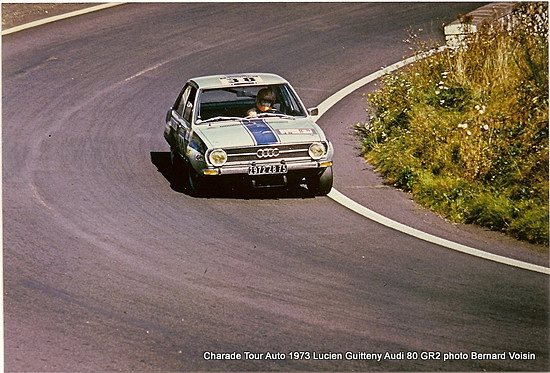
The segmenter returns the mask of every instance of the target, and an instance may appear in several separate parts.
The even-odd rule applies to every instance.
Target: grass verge
[[[455,222],[473,223],[509,234],[520,239],[539,244],[548,244],[548,168],[548,3],[520,3],[514,11],[514,25],[511,29],[497,23],[483,25],[475,34],[469,35],[461,46],[432,55],[381,79],[379,90],[369,94],[367,104],[368,122],[356,126],[365,156],[390,183],[411,193],[417,201]],[[414,52],[419,54],[434,46],[414,41]]]

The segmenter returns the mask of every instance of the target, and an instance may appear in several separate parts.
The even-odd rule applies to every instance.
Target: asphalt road
[[[412,3],[334,3],[224,4],[208,3],[130,4],[58,22],[3,37],[2,117],[5,370],[19,372],[279,370],[498,371],[502,370],[549,371],[549,276],[461,254],[399,233],[357,215],[327,198],[313,198],[304,190],[255,193],[223,191],[211,198],[194,198],[172,188],[167,145],[162,137],[163,118],[186,78],[197,75],[251,71],[275,72],[290,80],[307,105],[313,107],[339,89],[368,74],[408,56],[407,29],[423,29],[422,37],[441,40],[440,25],[480,4]],[[412,203],[407,196],[384,185],[358,155],[350,127],[365,119],[363,94],[373,86],[355,93],[329,111],[319,122],[335,143],[335,188],[376,211],[417,228],[487,250],[538,264],[547,263],[547,255],[534,248],[483,230],[449,224]],[[391,353],[380,360],[359,353]],[[222,356],[217,353],[243,353],[240,359]],[[351,360],[337,354],[357,353]],[[444,353],[454,353],[453,359],[444,361]],[[525,353],[518,359],[507,354],[514,352]],[[494,355],[480,359],[473,352]],[[289,355],[290,351],[302,351],[308,354]],[[244,355],[245,351],[264,355]]]

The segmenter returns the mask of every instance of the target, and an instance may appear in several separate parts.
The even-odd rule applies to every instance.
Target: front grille
[[[265,146],[261,146],[232,149],[224,149],[227,153],[228,157],[227,163],[237,163],[276,160],[293,160],[310,159],[308,152],[310,143],[304,144],[293,144],[289,145],[273,144]],[[257,153],[260,149],[262,151],[263,157],[258,157]]]

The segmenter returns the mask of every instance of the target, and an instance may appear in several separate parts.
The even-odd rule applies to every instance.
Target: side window
[[[185,104],[183,117],[186,121],[190,123],[193,115],[194,104],[196,95],[196,88],[191,86],[190,85],[190,90]]]
[[[182,92],[181,97],[180,95],[179,100],[175,106],[177,112],[180,116],[184,116],[183,115],[184,108],[189,96],[192,87],[191,86],[187,86]]]

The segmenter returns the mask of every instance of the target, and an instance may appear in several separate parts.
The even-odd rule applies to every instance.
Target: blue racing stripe
[[[251,134],[258,145],[266,145],[276,143],[280,142],[279,141],[272,129],[271,129],[263,119],[254,119],[256,120],[244,121],[243,124]]]

